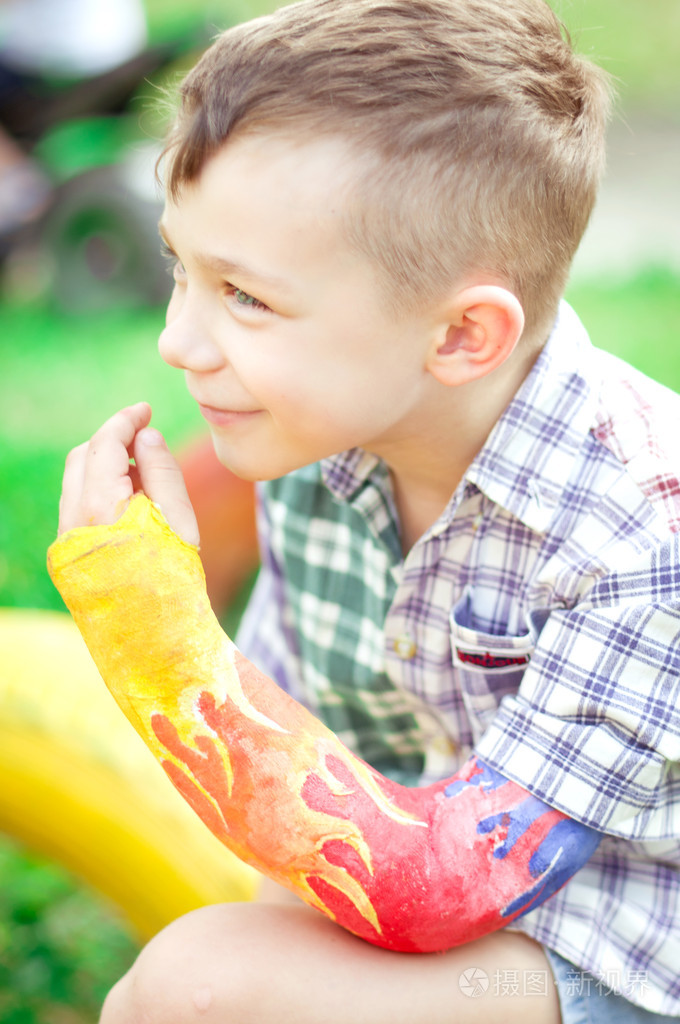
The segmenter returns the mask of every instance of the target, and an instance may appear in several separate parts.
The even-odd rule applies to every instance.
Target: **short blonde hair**
[[[610,91],[604,72],[574,52],[562,24],[543,0],[303,0],[221,34],[182,83],[178,115],[167,143],[169,195],[176,200],[184,184],[196,182],[206,161],[238,132],[278,132],[340,135],[361,157],[346,219],[347,236],[353,246],[381,266],[389,300],[402,306],[435,301],[457,280],[478,272],[502,278],[524,304],[528,333],[547,329],[565,285],[572,259],[592,211],[603,166]]]

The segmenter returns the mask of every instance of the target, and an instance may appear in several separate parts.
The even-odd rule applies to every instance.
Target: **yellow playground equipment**
[[[0,610],[0,645],[2,668],[0,675],[0,830],[60,863],[91,884],[117,906],[143,941],[181,914],[207,903],[253,898],[257,883],[256,875],[217,841],[172,787],[161,768],[110,697],[73,622],[66,613],[7,609]]]

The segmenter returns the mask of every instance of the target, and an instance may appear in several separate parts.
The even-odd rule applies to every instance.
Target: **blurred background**
[[[64,453],[88,437],[115,409],[143,398],[152,402],[155,423],[180,454],[202,437],[202,422],[180,376],[162,364],[155,349],[171,281],[159,253],[156,227],[161,205],[153,170],[165,126],[164,97],[218,30],[278,6],[263,0],[0,0],[0,608],[64,609],[45,572],[45,550],[54,537]],[[615,352],[673,389],[680,390],[680,4],[668,0],[555,0],[554,6],[571,31],[577,48],[600,63],[616,78],[619,99],[609,142],[609,167],[599,204],[575,264],[568,295],[599,346]],[[105,992],[132,961],[142,936],[122,909],[41,849],[40,841],[24,846],[0,814],[0,1024],[75,1024],[95,1020]],[[231,627],[239,615],[240,603],[230,597],[223,614]],[[3,681],[0,675],[0,743],[3,735]],[[0,776],[0,792],[12,782]]]

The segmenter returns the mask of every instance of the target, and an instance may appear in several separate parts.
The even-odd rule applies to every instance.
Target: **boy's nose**
[[[163,360],[171,366],[183,370],[189,370],[200,373],[208,372],[220,369],[226,362],[219,346],[212,337],[211,332],[199,316],[193,316],[186,306],[177,312],[173,312],[171,300],[165,329],[160,334],[158,345],[159,352]]]

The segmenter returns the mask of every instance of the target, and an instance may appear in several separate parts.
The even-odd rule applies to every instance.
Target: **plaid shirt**
[[[381,772],[407,784],[422,785],[453,774],[475,750],[485,761],[552,806],[605,834],[594,856],[561,891],[514,925],[650,1011],[680,1014],[680,397],[591,345],[576,315],[563,303],[552,337],[437,521],[403,559],[388,472],[376,458],[356,449],[263,485],[259,495],[263,567],[237,641],[248,656],[331,727],[347,745]]]

